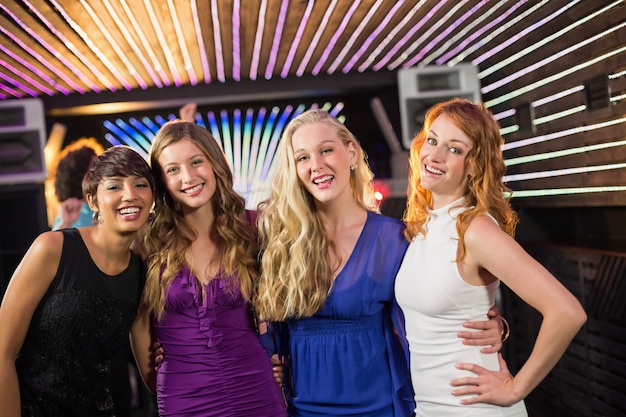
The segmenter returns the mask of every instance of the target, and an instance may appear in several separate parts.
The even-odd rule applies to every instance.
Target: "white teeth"
[[[185,190],[182,192],[187,193],[194,193],[200,190],[203,186],[203,184],[199,184],[199,185],[193,187]]]
[[[425,167],[426,171],[436,174],[440,174],[438,175],[444,174],[444,171],[434,168],[431,167],[427,165]]]
[[[119,210],[120,214],[124,215],[135,214],[139,212],[140,210],[139,208],[135,207],[127,207],[129,208],[124,208]]]
[[[315,184],[319,184],[323,182],[331,180],[334,177],[330,175],[326,176],[323,177],[319,178],[318,178],[313,181]]]

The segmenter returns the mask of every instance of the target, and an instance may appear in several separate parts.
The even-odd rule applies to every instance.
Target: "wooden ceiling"
[[[574,0],[531,1],[519,0],[481,1],[407,0],[58,0],[3,0],[0,6],[0,100],[36,96],[47,99],[47,107],[67,107],[109,101],[129,101],[145,97],[186,100],[191,90],[209,96],[221,88],[244,94],[281,88],[286,92],[295,88],[287,80],[299,80],[311,88],[332,78],[335,87],[349,78],[372,84],[389,81],[400,68],[433,65],[453,65],[459,62],[482,63],[516,32],[521,37],[537,31],[547,36],[560,29],[550,21],[581,2]]]

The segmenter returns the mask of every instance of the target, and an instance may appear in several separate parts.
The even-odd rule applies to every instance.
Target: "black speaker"
[[[19,99],[15,100],[8,100],[0,102],[0,184],[9,184],[43,182],[47,175],[44,154],[44,148],[46,140],[45,129],[45,120],[43,102],[39,99]]]
[[[3,295],[7,285],[14,271],[35,238],[44,231],[48,229],[44,184],[17,184],[9,186],[0,184],[0,295]]]

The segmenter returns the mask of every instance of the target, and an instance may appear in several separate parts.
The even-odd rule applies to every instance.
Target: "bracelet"
[[[501,335],[502,343],[503,343],[509,338],[510,334],[510,326],[508,322],[504,317],[500,316],[500,318],[503,324],[503,329],[501,333]]]

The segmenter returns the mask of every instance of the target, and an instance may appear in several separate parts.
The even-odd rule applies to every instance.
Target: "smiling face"
[[[434,208],[442,207],[458,199],[464,195],[468,178],[472,173],[467,156],[473,145],[472,140],[460,129],[452,121],[446,114],[440,114],[431,125],[426,138],[420,150],[420,182],[423,187],[432,192]]]
[[[355,145],[350,141],[346,143],[339,138],[334,128],[324,122],[315,122],[302,125],[293,134],[291,139],[292,149],[298,177],[309,193],[313,196],[317,203],[328,204],[343,198],[352,198],[350,183],[351,171],[350,167],[356,162],[357,152]]]
[[[164,183],[168,193],[180,206],[183,212],[192,211],[209,204],[216,190],[216,179],[214,171],[205,153],[193,142],[187,139],[183,139],[165,146],[158,157],[158,163],[161,169]]]

